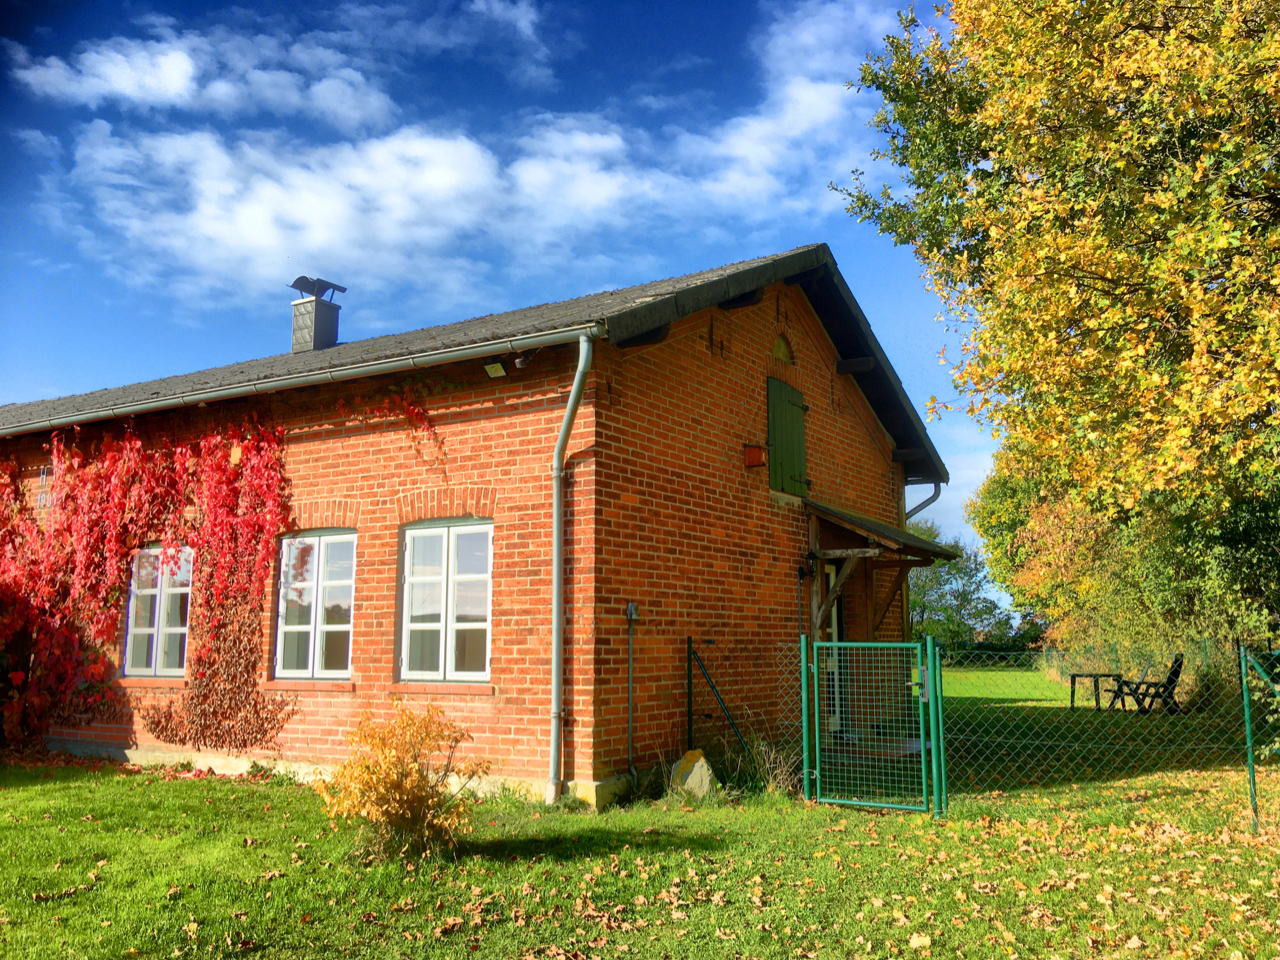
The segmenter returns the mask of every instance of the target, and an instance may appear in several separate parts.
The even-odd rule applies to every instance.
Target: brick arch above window
[[[462,517],[492,518],[495,514],[496,500],[496,488],[488,486],[464,486],[435,487],[407,492],[396,497],[398,520],[401,525],[429,520]]]
[[[361,505],[359,500],[350,498],[314,498],[304,497],[295,499],[293,503],[293,515],[299,530],[338,529],[354,529],[358,528]]]
[[[796,349],[797,343],[795,332],[787,324],[777,323],[773,331],[773,335],[769,341],[771,353],[765,359],[765,373],[767,377],[780,380],[797,389],[801,389],[801,372]],[[791,363],[772,355],[772,346],[776,337],[782,337],[787,341],[794,357]]]

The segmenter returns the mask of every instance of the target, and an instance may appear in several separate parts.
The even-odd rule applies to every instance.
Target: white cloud
[[[347,51],[368,72],[385,66],[389,58],[438,54],[448,51],[461,52],[498,65],[512,80],[524,86],[550,87],[556,83],[550,64],[552,53],[539,31],[543,13],[531,0],[436,0],[430,3],[348,3],[340,5],[329,18],[335,26],[308,34],[312,42]]]
[[[208,290],[235,284],[271,288],[290,270],[318,269],[371,286],[435,289],[447,263],[451,276],[474,276],[498,250],[518,272],[581,264],[597,254],[604,236],[628,240],[653,227],[667,232],[764,230],[780,215],[819,215],[838,209],[840,200],[825,185],[865,161],[867,101],[842,86],[886,24],[857,5],[812,0],[778,13],[755,46],[764,86],[758,107],[706,131],[648,130],[591,112],[526,115],[509,141],[482,142],[466,130],[407,125],[320,147],[278,131],[225,133],[209,128],[148,132],[95,119],[77,134],[72,165],[46,192],[64,222],[76,224],[84,248],[139,284],[157,280]],[[176,33],[168,23],[155,24],[157,39],[94,45],[66,61],[25,59],[14,71],[32,91],[89,104],[110,98],[152,108],[177,104],[227,114],[244,111],[321,116],[350,131],[388,118],[396,107],[356,69],[355,38],[380,36],[405,13],[400,7],[344,7],[345,34],[313,34],[299,41],[218,31]],[[538,12],[528,1],[474,0],[465,10],[473,18],[417,22],[422,35],[406,43],[466,44],[485,17],[532,44],[537,42]],[[180,52],[192,70],[155,66]]]
[[[450,259],[450,248],[485,221],[497,188],[498,168],[493,155],[467,137],[435,134],[410,126],[383,137],[332,146],[299,146],[270,135],[229,144],[209,131],[119,137],[104,120],[90,123],[78,138],[70,183],[88,196],[97,219],[125,241],[130,252],[151,254],[145,259],[179,267],[188,286],[269,288],[279,283],[291,264],[324,265],[341,264],[371,286],[424,276],[425,260]],[[138,261],[126,254],[120,264]]]
[[[52,159],[58,156],[62,151],[62,145],[59,138],[41,131],[27,128],[14,131],[13,135],[22,145],[24,151],[33,156],[41,157],[45,159]]]
[[[536,28],[541,15],[535,5],[525,0],[472,0],[468,8],[472,12],[499,23],[507,25],[514,29],[518,35],[532,42],[539,43]]]
[[[57,57],[34,58],[22,46],[8,42],[12,76],[36,95],[97,109],[106,101],[122,108],[142,111],[181,110],[227,116],[266,113],[278,116],[303,115],[321,119],[346,132],[385,127],[397,111],[390,98],[362,73],[346,65],[346,56],[337,51],[264,35],[242,36],[221,28],[206,33],[173,31],[166,21],[153,24],[154,39],[143,40],[118,37],[90,43],[68,59]]]

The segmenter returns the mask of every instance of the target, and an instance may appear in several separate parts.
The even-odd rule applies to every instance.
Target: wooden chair
[[[1123,709],[1127,709],[1126,698],[1131,697],[1134,701],[1138,714],[1149,714],[1157,701],[1161,703],[1166,713],[1176,714],[1180,712],[1180,707],[1176,699],[1175,692],[1183,668],[1184,658],[1183,653],[1177,653],[1174,658],[1164,679],[1158,682],[1144,680],[1134,681],[1119,680],[1112,699],[1111,707],[1119,700]]]
[[[1144,683],[1149,673],[1153,660],[1149,657],[1145,662],[1143,670],[1137,681],[1125,681],[1118,675],[1114,676],[1117,686],[1111,690],[1103,691],[1111,695],[1111,699],[1108,705],[1108,710],[1113,709],[1118,702],[1122,710],[1127,711],[1127,701],[1126,697],[1131,695],[1126,691]]]

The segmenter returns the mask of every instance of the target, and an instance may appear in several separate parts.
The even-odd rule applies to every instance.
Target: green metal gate
[[[941,817],[946,808],[945,755],[943,746],[941,702],[936,652],[932,639],[925,643],[832,641],[811,643],[801,636],[801,654],[804,785],[806,798],[830,803],[932,812]]]

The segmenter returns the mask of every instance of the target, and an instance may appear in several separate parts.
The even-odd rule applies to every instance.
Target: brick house
[[[796,636],[816,623],[851,640],[907,636],[906,570],[953,554],[904,532],[906,486],[947,482],[947,471],[825,244],[686,276],[403,334],[337,344],[337,305],[319,295],[295,301],[292,353],[80,396],[0,407],[0,456],[17,460],[33,493],[38,489],[50,432],[76,423],[84,436],[118,429],[125,418],[141,437],[185,437],[253,415],[284,427],[297,533],[284,539],[263,619],[263,687],[295,694],[301,711],[280,736],[282,757],[302,761],[338,759],[362,711],[385,712],[393,699],[437,702],[468,727],[496,774],[593,798],[628,769],[628,602],[639,608],[634,627],[634,764],[644,768],[683,749],[686,711],[685,638],[716,641],[716,680],[730,709],[763,736],[786,735],[786,703],[798,688]],[[138,698],[167,697],[183,685],[183,632],[164,612],[182,599],[182,574],[158,575],[140,554],[120,642],[120,684]],[[351,418],[376,390],[407,378],[430,385],[433,440],[402,418]],[[53,730],[52,740],[82,750],[162,750],[136,723]]]

